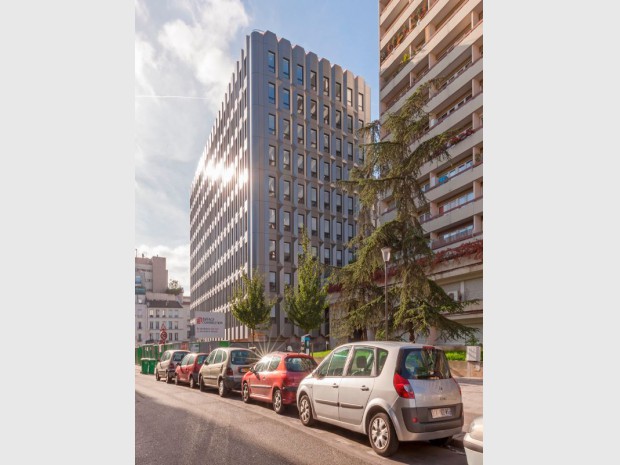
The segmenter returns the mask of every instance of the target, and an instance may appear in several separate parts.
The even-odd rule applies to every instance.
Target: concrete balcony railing
[[[436,202],[438,199],[443,198],[462,187],[467,185],[471,185],[474,181],[481,179],[483,175],[483,167],[481,162],[453,176],[446,181],[440,184],[437,184],[426,191],[426,197],[429,202]]]
[[[446,212],[433,216],[428,220],[424,222],[424,229],[428,232],[434,231],[445,228],[454,223],[466,220],[478,214],[482,214],[483,210],[483,197],[479,196],[471,201],[461,205]]]
[[[450,245],[466,240],[471,239],[475,237],[477,238],[483,233],[473,233],[473,231],[469,231],[467,232],[460,233],[454,236],[447,239],[436,239],[431,241],[431,249],[435,250],[445,246]]]
[[[471,134],[456,144],[452,145],[447,149],[452,159],[471,149],[483,141],[483,127],[480,127]],[[430,171],[440,171],[446,168],[449,164],[450,160],[435,160],[425,164],[421,169],[420,174],[422,176],[428,175]]]

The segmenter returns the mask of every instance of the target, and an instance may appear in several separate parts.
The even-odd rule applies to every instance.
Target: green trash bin
[[[150,374],[154,374],[155,372],[155,368],[157,363],[157,359],[152,359],[154,358],[150,359],[149,358],[148,367],[148,373]]]
[[[141,361],[141,373],[144,374],[148,374],[148,359],[146,358],[142,358]]]

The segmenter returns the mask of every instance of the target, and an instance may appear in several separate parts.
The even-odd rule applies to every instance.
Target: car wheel
[[[275,389],[273,395],[272,402],[273,400],[273,407],[274,411],[278,414],[283,414],[285,410],[285,405],[282,400],[282,395],[280,389]]]
[[[379,455],[385,457],[393,455],[398,448],[399,442],[391,421],[386,413],[381,412],[374,415],[371,420],[369,425],[368,434],[371,445],[375,452]]]
[[[192,374],[189,379],[189,385],[190,389],[195,389],[196,386],[194,378],[194,375]]]
[[[205,392],[205,388],[204,381],[202,376],[199,376],[199,388],[201,392]]]
[[[222,379],[221,378],[218,382],[218,392],[221,397],[225,397],[228,393],[228,391],[225,386],[224,384],[224,380]]]
[[[247,382],[243,384],[242,391],[242,399],[244,403],[250,403],[251,399],[250,396],[248,383]]]
[[[452,437],[453,436],[451,436],[447,437],[434,439],[429,440],[429,441],[432,445],[439,446],[445,446],[451,441]]]
[[[305,394],[300,398],[299,407],[299,416],[300,420],[304,426],[308,426],[309,427],[315,424],[315,420],[313,417],[311,403],[308,396]]]
[[[156,381],[160,381],[161,378],[158,370],[155,370],[155,377]]]
[[[172,383],[172,377],[168,372],[166,375],[166,381],[168,384]]]

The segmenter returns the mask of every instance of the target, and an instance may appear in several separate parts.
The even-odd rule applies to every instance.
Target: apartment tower
[[[191,311],[225,312],[226,316],[226,340],[243,340],[249,337],[249,331],[232,316],[229,303],[243,271],[258,270],[265,276],[266,297],[279,299],[272,309],[270,328],[260,337],[283,340],[302,334],[287,319],[282,303],[285,286],[296,283],[297,254],[300,249],[300,231],[305,228],[311,240],[311,251],[325,264],[335,267],[343,266],[352,259],[352,253],[344,245],[356,232],[357,199],[343,191],[337,184],[338,180],[347,180],[351,167],[361,162],[357,129],[370,119],[370,89],[362,78],[270,32],[253,32],[246,39],[246,46],[237,63],[201,158],[191,187],[190,208]],[[330,332],[327,322],[313,334],[320,340]]]
[[[482,295],[483,169],[483,0],[379,0],[380,50],[380,112],[382,120],[387,112],[397,112],[408,97],[423,83],[433,80],[427,110],[432,117],[426,138],[447,131],[454,131],[456,135],[451,139],[448,151],[451,157],[450,161],[426,163],[420,177],[430,208],[420,218],[433,250],[443,261],[433,270],[433,277],[455,301],[479,299],[480,303],[468,306],[465,314],[452,317],[465,325],[479,329],[478,339],[482,342],[483,314]],[[388,197],[383,203],[383,218],[387,220],[393,218],[396,206]],[[389,140],[390,134],[382,133],[382,140]]]

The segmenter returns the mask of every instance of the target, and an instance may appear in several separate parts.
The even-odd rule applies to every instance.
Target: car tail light
[[[397,393],[400,397],[414,399],[415,397],[413,389],[410,384],[409,381],[404,378],[399,374],[395,372],[393,382],[394,387]]]
[[[234,373],[233,372],[232,368],[228,367],[227,367],[225,371],[225,374],[229,376],[233,376]]]
[[[290,386],[293,384],[292,379],[289,378],[285,376],[282,381],[282,385],[283,387]]]
[[[452,378],[456,385],[457,385],[459,392],[460,396],[462,396],[462,392],[460,386],[458,382],[455,378]]]

